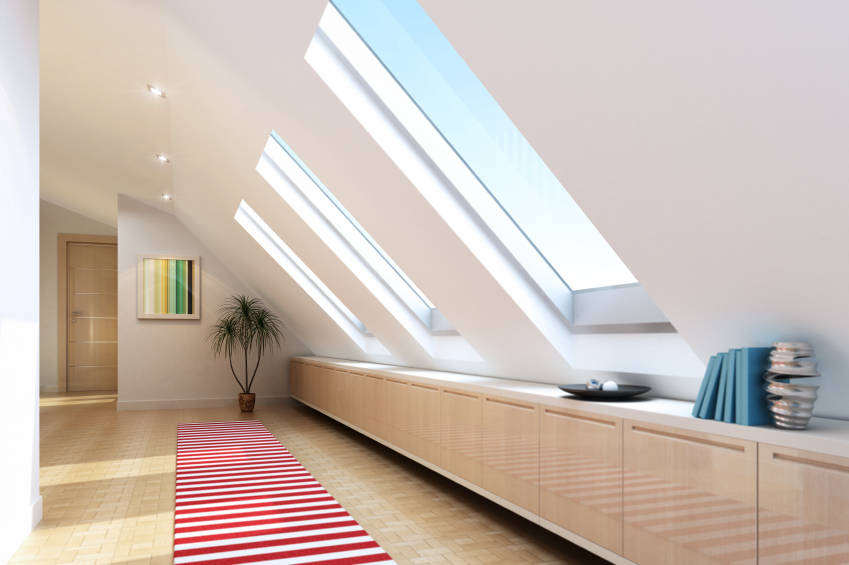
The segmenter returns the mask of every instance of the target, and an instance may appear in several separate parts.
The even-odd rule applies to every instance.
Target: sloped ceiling
[[[841,406],[849,394],[849,302],[843,296],[849,283],[849,189],[849,33],[849,4],[842,2],[681,2],[541,1],[537,2],[420,0],[422,6],[473,70],[701,359],[732,347],[769,345],[776,340],[811,342],[818,354],[822,387],[817,412],[849,418],[849,410]]]
[[[244,282],[271,303],[306,345],[319,355],[552,382],[588,378],[568,366],[302,59],[326,3],[322,0],[228,2],[204,0],[42,0],[42,198],[115,226],[117,192],[174,213]],[[849,394],[849,355],[839,345],[849,339],[843,319],[847,309],[837,292],[846,287],[847,235],[847,111],[848,41],[840,32],[849,22],[842,4],[790,5],[724,3],[626,5],[601,3],[420,0],[427,11],[703,361],[711,354],[735,346],[767,344],[777,338],[809,340],[818,350],[832,390]],[[254,170],[271,129],[277,131],[483,357],[486,363],[443,362],[424,355],[382,306]],[[364,355],[232,219],[243,198],[395,355],[390,358]],[[823,398],[819,411],[849,417],[845,403]],[[147,83],[166,90],[165,100],[150,95]],[[167,166],[154,159],[157,152],[172,158]]]

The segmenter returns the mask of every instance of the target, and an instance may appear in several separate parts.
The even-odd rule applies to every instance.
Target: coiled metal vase
[[[820,376],[816,369],[816,362],[797,360],[813,356],[813,350],[809,345],[802,343],[788,343],[780,342],[773,345],[774,349],[770,357],[772,363],[764,377],[766,381],[765,388],[768,393],[767,399],[776,427],[794,430],[805,430],[812,416],[819,386],[792,383],[788,380]]]

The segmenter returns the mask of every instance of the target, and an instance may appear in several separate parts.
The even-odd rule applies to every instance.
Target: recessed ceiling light
[[[156,88],[151,85],[148,85],[148,87],[149,91],[160,97],[164,98],[166,94],[162,91]]]
[[[170,162],[169,159],[161,155],[157,154],[157,158],[162,161],[167,163]]]
[[[166,200],[171,200],[172,198],[171,196],[166,194],[162,194],[162,197]]]

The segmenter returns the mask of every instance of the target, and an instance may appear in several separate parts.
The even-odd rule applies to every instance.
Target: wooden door
[[[68,243],[68,301],[67,362],[68,391],[117,390],[117,246],[108,244]]]

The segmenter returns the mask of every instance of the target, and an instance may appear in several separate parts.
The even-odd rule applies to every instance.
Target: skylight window
[[[389,351],[375,338],[371,336],[365,327],[354,315],[285,243],[277,235],[246,202],[242,201],[235,216],[236,220],[248,233],[295,281],[349,336],[364,352],[381,355],[390,355]]]
[[[334,0],[326,8],[304,58],[308,63],[501,287],[560,355],[574,368],[665,375],[698,375],[705,367],[554,177],[414,0]]]
[[[395,318],[429,356],[436,358],[475,361],[480,361],[480,357],[433,306],[433,305],[381,248],[276,132],[272,132],[257,168],[261,175]]]
[[[373,239],[366,231],[353,217],[327,188],[312,172],[276,132],[272,131],[272,137],[299,166],[359,233],[362,237],[377,253],[382,259],[409,288],[418,300],[431,310],[436,308]]]
[[[415,0],[333,0],[332,3],[477,177],[481,183],[560,279],[573,290],[637,283],[635,278],[508,117]]]

